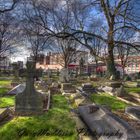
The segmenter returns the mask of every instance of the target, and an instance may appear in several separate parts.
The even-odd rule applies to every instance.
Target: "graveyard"
[[[139,87],[137,87],[137,81],[124,81],[123,84],[124,90],[115,90],[120,89],[121,86],[119,82],[105,79],[103,77],[99,77],[93,80],[89,79],[88,75],[86,76],[80,76],[80,74],[74,83],[73,79],[70,83],[70,78],[67,71],[62,71],[58,77],[55,73],[47,72],[49,73],[41,74],[39,70],[38,72],[35,68],[32,61],[28,61],[26,65],[26,70],[18,75],[18,83],[15,87],[12,83],[15,78],[14,75],[7,78],[2,76],[3,80],[2,79],[0,83],[0,136],[1,140],[20,140],[28,140],[32,139],[39,140],[45,140],[47,139],[52,140],[58,139],[75,140],[79,138],[88,139],[86,138],[92,139],[105,138],[102,133],[111,133],[115,134],[117,129],[124,135],[124,139],[126,136],[133,137],[139,139],[140,126],[139,117],[139,107],[140,103],[139,98],[140,93],[139,91]],[[39,76],[40,81],[33,79],[34,74]],[[99,129],[103,124],[105,128],[99,131],[98,132],[97,127]],[[110,122],[106,121],[106,117],[113,121],[111,125]],[[115,125],[114,127],[114,123],[118,123],[117,122],[120,118],[119,126]],[[84,131],[80,132],[81,128],[87,130],[86,135]],[[111,129],[107,128],[108,124],[115,131],[111,131]],[[88,121],[90,118],[94,120],[93,123]],[[96,122],[96,118],[101,119],[100,122]],[[125,130],[129,128],[131,129],[123,132],[122,126]],[[84,113],[88,108],[89,105],[89,110],[85,115]],[[96,114],[101,108],[102,112]],[[132,113],[135,108],[137,113]],[[100,114],[101,115],[105,116],[100,118]],[[132,131],[130,134],[127,132]],[[93,117],[89,116],[93,114]],[[109,115],[108,117],[103,115]],[[102,122],[102,125],[99,124]]]
[[[137,0],[4,0],[0,0],[0,140],[140,140],[140,48],[140,2]]]

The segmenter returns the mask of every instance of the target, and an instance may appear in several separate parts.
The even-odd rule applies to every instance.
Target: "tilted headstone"
[[[26,85],[24,84],[20,84],[18,85],[8,92],[7,95],[15,95],[23,92],[25,88]]]
[[[121,87],[116,89],[115,94],[117,96],[123,96],[127,93],[126,92],[123,85],[121,85]]]
[[[129,106],[131,107],[127,107],[125,110],[125,112],[131,116],[132,116],[136,119],[140,121],[140,106]]]
[[[44,96],[40,93],[35,90],[34,83],[34,78],[36,75],[35,63],[31,61],[27,61],[26,67],[27,65],[26,81],[26,85],[25,90],[21,93],[16,95],[15,106],[15,113],[18,115],[26,115],[39,114],[43,113],[43,106]]]

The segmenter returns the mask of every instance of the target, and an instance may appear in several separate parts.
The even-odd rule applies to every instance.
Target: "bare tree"
[[[104,24],[104,26],[99,27],[105,30],[101,33],[89,31],[83,28],[79,28],[73,29],[75,28],[71,27],[71,32],[67,32],[63,31],[59,33],[60,37],[61,35],[66,37],[71,36],[84,45],[92,51],[93,51],[91,46],[87,43],[88,41],[89,35],[91,39],[91,37],[95,37],[103,41],[107,44],[108,48],[108,55],[106,58],[107,63],[108,75],[109,76],[113,75],[115,79],[117,79],[117,75],[114,60],[114,56],[113,52],[116,45],[119,44],[125,46],[123,45],[127,45],[136,49],[139,50],[138,48],[139,46],[129,42],[122,39],[121,40],[117,40],[116,35],[117,34],[119,30],[125,29],[134,31],[138,30],[139,32],[138,26],[139,20],[137,15],[136,17],[136,13],[134,5],[136,4],[136,1],[134,0],[125,0],[127,1],[121,0],[115,0],[112,2],[108,0],[91,0],[90,3],[90,8],[93,7],[93,8],[98,7],[96,8],[100,10],[97,10],[105,21]],[[83,38],[86,38],[86,42],[83,42]],[[94,14],[94,11],[92,11],[92,14]],[[87,2],[86,0],[85,4]]]
[[[0,15],[0,56],[2,59],[2,56],[8,55],[8,53],[12,50],[14,50],[14,48],[16,45],[17,43],[18,45],[19,34],[17,37],[17,33],[19,33],[20,32],[18,26],[18,22],[17,24],[16,19],[13,15],[12,17],[12,14],[7,12],[8,13],[4,13]]]
[[[14,9],[16,5],[19,1],[20,0],[11,0],[10,2],[10,6],[7,6],[7,2],[3,1],[0,3],[1,4],[0,9],[0,14],[2,14],[2,13],[10,11]],[[8,3],[9,3],[9,2],[8,1]]]
[[[66,38],[70,37],[74,39],[78,42],[87,47],[92,53],[96,54],[92,48],[92,45],[88,42],[92,38],[97,38],[102,41],[107,45],[107,49],[108,53],[106,59],[108,72],[108,76],[109,78],[112,74],[115,80],[116,78],[117,80],[117,75],[114,60],[114,50],[115,46],[119,45],[126,46],[126,45],[137,50],[139,50],[140,45],[135,45],[127,40],[125,41],[122,39],[118,40],[116,36],[120,30],[124,29],[131,30],[135,32],[136,30],[139,31],[138,26],[140,21],[139,20],[138,14],[136,12],[136,0],[116,0],[112,1],[106,0],[86,0],[81,2],[80,0],[75,0],[65,1],[67,0],[60,1],[58,5],[56,5],[55,0],[52,0],[49,4],[48,1],[44,1],[40,3],[34,4],[34,9],[36,9],[36,15],[38,19],[38,20],[34,21],[36,20],[31,19],[32,22],[34,22],[44,28],[44,30],[43,34],[46,35],[54,36],[60,38]],[[103,30],[101,32],[97,32],[93,27],[93,30],[89,30],[90,24],[94,22],[96,18],[97,14],[102,17],[104,21],[102,25],[99,27]],[[60,22],[61,22],[60,27],[56,24]],[[57,26],[57,30],[56,27]]]
[[[55,48],[55,52],[56,52],[58,53],[60,58],[61,58],[61,62],[59,62],[61,66],[62,65],[64,68],[68,68],[68,65],[73,62],[77,60],[74,59],[76,59],[76,55],[78,43],[76,41],[69,38],[67,39],[57,39],[56,47]]]

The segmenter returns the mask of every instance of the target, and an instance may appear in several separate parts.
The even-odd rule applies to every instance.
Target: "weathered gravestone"
[[[50,85],[52,84],[52,78],[51,80],[52,74],[52,73],[50,69],[48,69],[47,72],[47,76],[48,80],[47,78],[47,84]]]
[[[90,105],[83,106],[79,106],[78,110],[80,115],[91,131],[91,132],[95,133],[99,140],[139,140],[140,138],[140,134],[132,127],[125,121],[118,117],[117,116],[106,109],[100,106],[94,105],[88,104]]]
[[[67,68],[63,68],[60,72],[60,82],[64,83],[69,82],[69,77],[70,79],[68,69]]]
[[[82,85],[82,86],[78,88],[78,91],[86,97],[88,97],[93,93],[95,93],[95,89],[91,83],[85,83],[83,84]]]
[[[50,88],[50,92],[51,94],[60,93],[60,87],[58,83],[54,82],[53,82]]]
[[[13,68],[13,73],[14,77],[11,83],[11,86],[14,87],[18,85],[20,80],[19,77],[19,69],[20,69],[17,63],[14,63],[12,64]]]
[[[62,93],[65,93],[63,94],[68,93],[75,93],[76,91],[75,87],[71,84],[73,83],[62,83],[61,85],[61,89]]]
[[[140,87],[140,81],[137,81],[137,85],[135,86]]]
[[[125,110],[125,112],[136,119],[140,121],[140,106],[129,106],[131,107],[127,107]]]
[[[103,86],[98,89],[101,90],[105,92],[112,94],[110,95],[121,96],[123,93],[124,95],[124,89],[122,83],[123,82],[117,81],[111,81],[104,84],[107,86]]]
[[[6,121],[10,120],[14,115],[14,111],[12,109],[8,108],[7,108],[1,113],[0,114],[0,124],[4,123]]]
[[[95,89],[91,83],[84,83],[86,84],[82,84],[82,90],[86,92],[94,92],[95,90]]]
[[[7,95],[15,95],[19,93],[22,93],[24,90],[26,85],[24,84],[20,84],[18,85],[8,92]]]
[[[35,63],[32,61],[27,61],[26,67],[27,65],[26,80],[26,85],[25,90],[21,93],[16,95],[15,108],[15,113],[18,115],[25,115],[42,114],[43,112],[43,104],[46,98],[46,96],[36,91],[34,85],[34,77],[35,77],[37,72],[35,68]]]

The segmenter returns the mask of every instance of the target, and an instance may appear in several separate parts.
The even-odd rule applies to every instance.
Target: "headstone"
[[[12,109],[8,108],[6,108],[0,115],[0,124],[11,119],[14,115],[14,111]]]
[[[43,112],[43,105],[44,99],[45,97],[40,93],[35,90],[34,85],[34,79],[36,72],[35,67],[35,63],[32,61],[27,61],[27,65],[26,63],[27,69],[26,82],[26,86],[24,91],[21,93],[16,95],[15,104],[15,113],[18,115],[25,115],[42,114]]]
[[[70,83],[62,83],[61,86],[61,91],[64,93],[75,93],[76,91],[75,87]]]
[[[96,138],[97,137],[101,140],[135,140],[139,140],[140,138],[140,134],[132,127],[125,121],[118,117],[114,114],[112,113],[108,110],[100,106],[94,105],[88,104],[90,105],[83,106],[79,106],[78,110],[80,115],[90,130],[92,132],[96,134]]]
[[[59,84],[55,82],[53,82],[50,88],[50,93],[53,94],[60,93],[60,91]]]
[[[95,90],[95,89],[91,83],[86,83],[82,84],[82,90],[85,92],[94,92]]]
[[[116,89],[115,94],[115,95],[120,97],[125,95],[126,93],[126,92],[123,85],[121,87]]]
[[[52,79],[51,78],[52,74],[50,69],[48,69],[47,72],[47,76],[48,80],[47,78],[47,84],[50,85],[52,84]]]
[[[63,68],[62,70],[61,68],[60,75],[60,82],[64,82],[64,83],[68,82],[70,77],[69,78],[69,73],[67,68]]]
[[[140,81],[137,81],[137,87],[140,87]]]
[[[22,93],[23,92],[25,88],[25,84],[20,84],[18,85],[8,92],[7,95],[15,95],[19,93]]]
[[[131,116],[140,121],[140,106],[129,106],[131,107],[127,107],[125,110],[125,113],[129,114]]]

